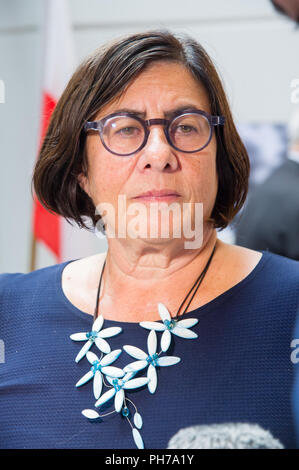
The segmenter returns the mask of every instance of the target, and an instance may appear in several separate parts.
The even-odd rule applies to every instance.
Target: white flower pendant
[[[125,373],[122,369],[115,367],[109,366],[118,358],[122,351],[119,349],[114,351],[113,351],[106,355],[101,360],[92,352],[88,351],[86,355],[89,362],[92,366],[89,372],[84,375],[76,384],[76,387],[79,387],[86,383],[93,378],[93,388],[94,396],[97,400],[99,398],[102,390],[102,380],[103,382],[102,374],[108,375],[112,377],[123,377]]]
[[[147,377],[148,379],[148,390],[152,393],[156,392],[157,382],[157,377],[156,366],[169,366],[173,365],[177,363],[181,360],[179,357],[171,356],[166,356],[159,358],[159,354],[157,352],[157,336],[155,330],[151,330],[148,336],[147,345],[148,350],[148,354],[136,347],[128,345],[123,346],[123,349],[130,355],[135,358],[141,358],[141,360],[128,364],[124,369],[125,372],[136,372],[145,368],[148,367]]]
[[[141,322],[140,321],[139,325],[144,328],[157,331],[163,331],[161,339],[161,349],[164,353],[168,350],[171,343],[171,334],[184,338],[189,339],[194,339],[198,337],[198,335],[188,329],[194,326],[198,323],[198,319],[192,318],[185,319],[181,320],[176,320],[172,319],[170,314],[167,308],[163,303],[158,303],[158,311],[161,319],[163,323],[147,321]]]
[[[135,405],[126,395],[126,391],[137,389],[147,385],[150,394],[156,393],[158,379],[157,368],[175,365],[182,360],[178,357],[161,355],[169,349],[173,335],[188,339],[194,339],[199,336],[189,329],[198,323],[198,319],[192,318],[177,320],[172,319],[168,310],[163,303],[158,303],[158,310],[162,323],[146,321],[138,323],[141,327],[150,330],[147,340],[147,353],[136,346],[128,345],[123,346],[124,351],[135,360],[121,369],[112,365],[122,353],[121,349],[112,350],[105,338],[113,337],[123,330],[119,327],[113,327],[102,329],[104,320],[101,314],[94,322],[91,331],[72,334],[70,338],[74,341],[86,341],[74,360],[78,362],[85,357],[91,366],[89,371],[75,384],[78,388],[93,379],[93,393],[96,400],[94,407],[98,408],[114,398],[114,410],[128,420],[131,427],[133,439],[138,449],[144,449],[143,439],[139,431],[143,425],[143,420]],[[93,409],[84,409],[81,414],[91,421],[101,421],[103,416]],[[101,352],[101,358],[89,350],[94,343]],[[161,352],[157,352],[158,341],[156,332],[161,332]],[[128,401],[135,409],[133,419],[134,427],[130,421],[131,416]],[[135,375],[147,368],[146,376],[140,377],[135,377]],[[109,389],[102,393],[104,385]]]
[[[102,315],[99,315],[95,321],[92,326],[92,331],[88,332],[84,332],[72,334],[70,337],[73,341],[87,341],[81,349],[75,359],[76,362],[78,362],[84,357],[91,347],[94,342],[99,350],[104,353],[107,354],[111,352],[111,349],[108,343],[104,338],[112,337],[118,334],[122,331],[122,327],[113,327],[102,330],[104,319]]]

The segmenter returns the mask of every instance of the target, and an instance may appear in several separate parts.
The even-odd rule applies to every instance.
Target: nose
[[[172,172],[176,170],[179,166],[175,151],[168,142],[162,125],[155,125],[150,126],[150,131],[147,142],[144,148],[141,150],[137,165],[140,171],[149,170],[149,169],[159,171]]]

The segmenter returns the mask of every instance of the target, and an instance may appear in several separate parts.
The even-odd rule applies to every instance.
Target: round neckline
[[[250,273],[244,278],[232,287],[205,304],[195,309],[184,314],[184,318],[188,318],[190,316],[199,316],[214,307],[220,304],[249,282],[254,279],[258,272],[263,268],[265,264],[270,258],[270,252],[263,250],[255,250],[263,254],[262,255],[259,261]],[[91,324],[93,323],[93,315],[83,311],[76,307],[66,296],[62,287],[62,274],[65,267],[69,264],[79,259],[79,258],[64,262],[58,265],[59,269],[57,270],[56,283],[56,290],[59,298],[67,307],[69,311],[86,320]],[[110,323],[112,325],[123,325],[129,327],[139,326],[139,322],[123,322],[109,319],[105,319],[106,324]]]

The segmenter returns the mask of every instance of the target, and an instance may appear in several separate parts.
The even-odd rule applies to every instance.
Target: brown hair
[[[83,62],[74,73],[55,108],[48,127],[33,174],[33,182],[36,194],[41,203],[49,210],[63,216],[68,220],[75,220],[79,226],[89,228],[85,217],[90,217],[94,227],[101,216],[95,214],[95,208],[91,199],[81,188],[78,182],[78,175],[83,172],[87,175],[87,158],[85,150],[86,135],[83,129],[84,123],[93,119],[103,106],[124,92],[129,83],[151,62],[159,60],[176,62],[184,65],[205,88],[208,95],[212,115],[221,115],[225,117],[225,126],[216,126],[217,152],[216,160],[218,179],[218,191],[211,219],[215,228],[225,228],[243,205],[248,191],[249,161],[246,150],[235,127],[224,90],[214,65],[204,49],[193,39],[186,35],[176,35],[166,30],[154,30],[127,36],[98,49]]]

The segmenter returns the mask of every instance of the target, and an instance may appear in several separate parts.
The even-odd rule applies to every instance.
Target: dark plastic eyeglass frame
[[[135,154],[144,148],[147,142],[150,132],[149,126],[154,125],[164,125],[164,131],[167,141],[172,148],[184,153],[194,153],[202,150],[207,147],[211,140],[214,126],[224,125],[225,121],[225,117],[221,116],[213,116],[202,110],[193,110],[175,116],[170,120],[157,118],[145,120],[134,114],[125,112],[113,113],[106,116],[100,120],[96,121],[87,121],[84,126],[84,131],[87,132],[91,130],[98,131],[103,145],[110,153],[120,156],[129,156]],[[111,150],[105,143],[103,137],[103,128],[108,119],[120,116],[118,117],[127,116],[136,119],[143,126],[144,132],[144,140],[137,150],[126,154],[120,154]],[[190,151],[182,150],[175,146],[172,142],[169,135],[169,129],[173,121],[178,118],[189,114],[198,114],[204,116],[210,124],[210,134],[206,144],[198,149]]]

